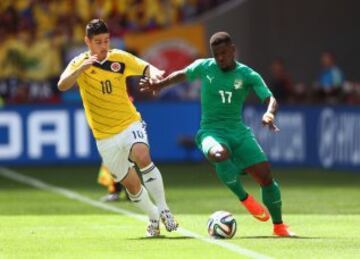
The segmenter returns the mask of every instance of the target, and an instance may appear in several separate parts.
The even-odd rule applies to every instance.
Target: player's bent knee
[[[273,178],[271,177],[264,177],[260,179],[259,180],[259,184],[262,186],[267,186],[271,184],[272,184],[273,180]]]
[[[142,143],[138,143],[133,146],[130,157],[140,168],[142,168],[150,164],[151,163],[151,159],[148,146]]]
[[[149,155],[143,154],[139,154],[141,155],[136,156],[134,162],[135,160],[136,165],[140,168],[143,168],[149,165],[150,163],[151,165],[151,159]]]
[[[273,180],[273,177],[269,168],[267,168],[263,171],[259,171],[258,175],[259,180],[259,184],[262,186],[266,186],[272,184]]]
[[[268,162],[264,162],[253,166],[246,169],[245,168],[245,172],[246,172],[252,176],[255,180],[258,183],[262,186],[266,186],[272,184],[273,181],[273,177],[270,170],[270,166]]]
[[[228,150],[225,146],[221,145],[214,147],[209,150],[208,155],[208,159],[213,162],[219,162],[224,161],[230,158],[230,155]]]

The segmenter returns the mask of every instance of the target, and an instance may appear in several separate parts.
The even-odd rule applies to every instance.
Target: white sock
[[[151,164],[144,168],[140,169],[142,176],[144,184],[154,201],[160,212],[164,210],[168,210],[168,207],[166,202],[163,181],[161,174],[157,167],[152,163]]]
[[[134,195],[130,193],[127,191],[129,198],[133,203],[134,205],[143,211],[148,215],[150,220],[159,220],[159,213],[157,207],[151,202],[150,198],[146,189],[141,184],[141,187],[140,192]]]

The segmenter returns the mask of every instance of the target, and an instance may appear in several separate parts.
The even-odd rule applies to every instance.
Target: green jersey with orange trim
[[[234,126],[247,127],[243,124],[241,114],[243,105],[250,91],[253,90],[262,102],[268,97],[272,96],[271,92],[260,75],[252,69],[245,65],[238,62],[233,70],[224,72],[220,68],[213,57],[208,59],[198,59],[188,66],[185,69],[187,79],[191,81],[196,79],[200,79],[202,83],[201,90],[201,105],[202,111],[201,128],[205,129],[208,128],[223,128],[227,129]]]

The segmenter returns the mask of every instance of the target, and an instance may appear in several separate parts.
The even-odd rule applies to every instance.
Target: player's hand
[[[267,112],[263,115],[262,120],[262,124],[270,129],[271,131],[276,132],[280,131],[280,129],[276,126],[275,121],[275,117],[273,113]]]
[[[157,95],[161,89],[161,88],[157,83],[160,81],[157,79],[152,79],[148,77],[144,77],[142,78],[141,78],[139,83],[140,91],[141,92],[150,92],[154,95]]]
[[[163,70],[158,70],[157,68],[156,72],[154,72],[151,78],[151,80],[158,81],[159,81],[164,78],[165,71]]]
[[[94,55],[84,60],[85,61],[81,64],[80,69],[81,71],[85,71],[93,65],[91,64],[94,64],[98,59],[97,55]]]

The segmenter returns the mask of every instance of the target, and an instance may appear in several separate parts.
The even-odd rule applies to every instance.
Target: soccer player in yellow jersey
[[[130,100],[126,88],[126,78],[130,76],[143,75],[156,80],[162,78],[163,72],[144,61],[124,51],[116,49],[110,49],[110,35],[106,24],[100,19],[94,19],[87,24],[85,42],[90,50],[79,55],[72,60],[62,74],[58,83],[59,90],[64,91],[68,90],[77,82],[79,87],[87,120],[96,140],[97,146],[104,163],[110,171],[115,181],[120,182],[125,187],[132,202],[149,216],[150,223],[147,229],[147,236],[158,236],[160,232],[159,221],[161,220],[168,231],[176,230],[178,225],[170,211],[166,202],[162,177],[158,169],[153,163],[150,156],[145,123],[141,119],[140,115]],[[142,184],[134,168],[134,162],[140,169],[145,187]],[[149,194],[153,199],[156,205],[150,200]]]

